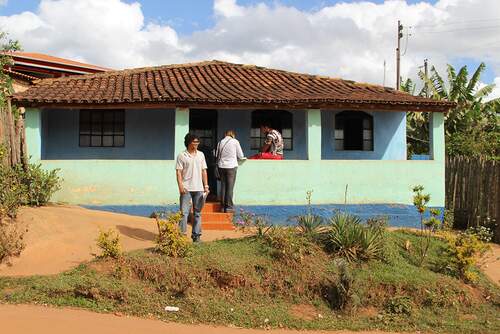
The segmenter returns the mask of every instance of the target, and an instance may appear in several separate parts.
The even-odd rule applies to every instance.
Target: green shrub
[[[387,313],[397,315],[411,315],[413,310],[413,304],[411,298],[407,296],[397,296],[388,300],[386,304],[385,305],[384,309]]]
[[[168,214],[165,219],[156,218],[156,220],[158,231],[158,235],[156,239],[156,245],[155,250],[158,252],[168,256],[177,257],[183,257],[189,254],[190,248],[190,244],[186,236],[183,235],[179,229],[178,225],[182,218],[182,213],[180,212]]]
[[[25,202],[25,189],[22,183],[18,177],[16,172],[9,167],[3,166],[0,163],[0,223],[4,218],[9,217],[15,217],[17,213],[18,208]],[[1,154],[0,159],[1,161]]]
[[[110,229],[106,231],[100,229],[97,239],[96,238],[97,245],[101,251],[101,254],[96,256],[99,258],[113,258],[117,259],[121,256],[122,252],[119,233],[116,230]]]
[[[264,238],[272,250],[272,256],[286,263],[291,264],[300,263],[306,255],[310,253],[315,245],[306,237],[298,233],[296,229],[291,227],[272,227]]]
[[[11,257],[15,256],[19,256],[21,252],[25,246],[23,238],[25,231],[21,231],[17,225],[16,226],[14,222],[0,221],[0,263],[8,262]]]
[[[54,193],[60,189],[60,179],[57,174],[59,170],[57,169],[49,171],[42,169],[41,165],[29,164],[25,170],[19,165],[15,167],[15,170],[21,183],[23,184],[25,193],[25,204],[31,206],[41,206],[47,204]]]
[[[380,258],[382,255],[384,247],[384,229],[372,227],[362,225],[359,217],[344,213],[338,213],[330,219],[330,225],[326,237],[326,246],[335,253],[350,262],[363,261]]]
[[[474,269],[482,255],[489,249],[489,245],[482,241],[481,238],[484,238],[484,235],[474,233],[474,230],[467,230],[469,231],[459,233],[455,236],[448,236],[448,246],[446,252],[451,256],[452,262],[456,267],[459,277],[468,282],[477,282],[478,276]]]

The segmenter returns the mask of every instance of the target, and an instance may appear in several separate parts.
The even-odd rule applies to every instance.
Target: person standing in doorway
[[[193,242],[200,242],[202,230],[201,225],[201,211],[204,204],[204,200],[209,192],[207,173],[207,165],[203,152],[197,150],[200,143],[199,137],[193,134],[188,133],[184,139],[184,144],[187,149],[179,154],[176,161],[176,174],[180,197],[180,209],[183,216],[180,225],[181,232],[185,235],[187,234],[187,221],[192,202],[194,219],[192,229],[192,238]]]
[[[225,137],[218,143],[216,151],[217,169],[218,167],[221,184],[221,204],[223,212],[234,212],[233,192],[235,183],[238,164],[238,160],[244,160],[245,158],[239,142],[235,137],[235,133],[232,129],[225,132]]]

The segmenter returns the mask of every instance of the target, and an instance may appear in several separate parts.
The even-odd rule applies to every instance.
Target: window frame
[[[362,111],[355,111],[347,110],[334,114],[334,132],[333,136],[334,142],[334,147],[335,151],[346,151],[369,152],[374,152],[374,124],[373,115],[367,113]],[[344,119],[358,119],[362,123],[361,136],[361,143],[362,141],[361,149],[345,149],[345,141],[346,135],[344,123]],[[370,139],[365,139],[365,131],[370,131]],[[365,142],[371,143],[369,149],[364,149],[365,145]],[[342,148],[339,148],[339,143],[342,142]],[[342,126],[340,125],[342,122]]]
[[[92,148],[120,148],[125,147],[125,118],[126,114],[124,109],[79,109],[79,147]],[[106,145],[104,140],[108,140],[111,136],[111,145]],[[93,140],[99,138],[99,144],[95,144]],[[88,137],[86,143],[82,142],[82,138]],[[111,113],[111,121],[104,118],[109,116]],[[121,142],[117,142],[117,138],[121,138]],[[107,126],[112,128],[104,128]]]
[[[279,131],[283,140],[283,151],[293,151],[294,145],[293,141],[294,137],[293,120],[294,114],[287,110],[253,110],[251,113],[250,147],[251,150],[259,150],[264,144],[266,138],[260,131],[260,125],[266,122],[270,123],[271,127]],[[284,126],[277,126],[277,122],[283,122],[281,116],[286,114],[289,119],[285,121],[290,123]],[[283,132],[284,129],[290,129],[290,136],[285,136]],[[259,146],[253,145],[258,139]],[[289,146],[285,145],[289,142]]]

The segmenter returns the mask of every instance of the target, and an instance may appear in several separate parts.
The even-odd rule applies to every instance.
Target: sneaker
[[[202,243],[201,238],[202,237],[196,237],[194,238],[193,239],[193,243],[199,243],[197,244]]]

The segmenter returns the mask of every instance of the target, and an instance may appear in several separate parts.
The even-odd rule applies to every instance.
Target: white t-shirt
[[[244,159],[244,155],[241,148],[239,141],[229,136],[224,137],[218,144],[216,154],[219,155],[220,153],[220,159],[218,163],[218,168],[224,168],[229,169],[238,167],[238,160]]]
[[[196,151],[192,156],[187,150],[180,153],[177,158],[176,163],[176,170],[182,170],[182,180],[184,188],[189,191],[204,191],[204,188],[202,178],[202,171],[207,168],[207,166],[204,154],[200,151]]]

